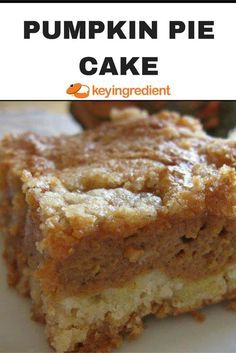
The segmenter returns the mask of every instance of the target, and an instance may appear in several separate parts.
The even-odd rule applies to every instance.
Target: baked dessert
[[[165,109],[173,111],[177,111],[183,114],[193,115],[200,119],[205,129],[212,133],[219,126],[222,121],[221,116],[227,116],[227,110],[230,111],[228,102],[212,101],[167,101],[169,100],[161,101],[162,100],[154,101],[121,101],[73,101],[70,106],[70,110],[75,119],[86,129],[94,128],[103,123],[111,120],[111,109],[121,109],[134,107],[147,110],[149,114],[153,114]],[[223,109],[225,105],[227,109]],[[226,113],[223,111],[226,110]]]
[[[142,331],[142,319],[147,315],[152,314],[159,318],[194,311],[203,306],[236,296],[236,141],[211,138],[206,135],[198,121],[175,113],[164,112],[150,117],[134,110],[117,112],[115,122],[103,124],[99,127],[74,136],[42,137],[29,133],[18,136],[6,136],[1,142],[0,155],[1,220],[6,240],[5,257],[7,262],[9,284],[16,287],[20,293],[31,296],[33,304],[33,315],[35,319],[45,321],[48,339],[52,347],[58,352],[74,351],[85,352],[109,352],[111,348],[120,344],[124,336],[136,337]]]

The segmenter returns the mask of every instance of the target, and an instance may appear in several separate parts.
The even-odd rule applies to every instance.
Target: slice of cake
[[[0,157],[1,221],[6,240],[5,256],[8,266],[8,282],[23,294],[28,294],[32,297],[34,318],[46,322],[47,334],[50,344],[58,352],[74,351],[87,352],[107,352],[119,344],[125,335],[135,338],[141,331],[143,317],[152,313],[159,318],[193,311],[203,306],[236,296],[236,141],[211,138],[204,133],[199,123],[193,119],[166,112],[147,117],[134,111],[115,114],[125,117],[75,136],[41,137],[29,133],[17,137],[8,136],[1,142]]]

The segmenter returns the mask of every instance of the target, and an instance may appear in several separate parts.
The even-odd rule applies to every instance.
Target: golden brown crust
[[[206,135],[197,121],[177,114],[164,112],[156,116],[149,117],[121,114],[120,119],[79,135],[44,138],[29,133],[16,137],[8,136],[0,144],[0,186],[2,205],[1,213],[5,219],[7,236],[6,255],[10,271],[11,285],[17,285],[20,292],[28,294],[30,288],[32,299],[41,305],[35,307],[35,316],[42,319],[45,315],[48,326],[53,327],[49,310],[41,308],[50,298],[55,306],[57,302],[71,296],[78,298],[108,289],[121,289],[141,274],[145,275],[157,269],[170,280],[178,278],[189,283],[223,273],[220,283],[223,288],[218,296],[194,305],[187,304],[184,310],[167,300],[160,305],[154,302],[151,312],[160,318],[170,314],[176,315],[222,299],[222,293],[229,293],[223,271],[236,262],[236,142],[211,138]],[[134,310],[131,318],[119,327],[110,324],[104,329],[105,322],[90,331],[85,341],[81,338],[82,350],[108,350],[117,343],[127,330],[134,335],[139,332],[139,326],[133,324],[133,319],[140,324],[142,315]],[[37,282],[42,293],[32,294],[32,279]],[[164,290],[166,296],[173,292],[168,286]],[[51,341],[55,338],[52,332]],[[150,312],[148,305],[146,314]]]
[[[103,163],[112,159],[113,164],[120,163],[125,160],[144,158],[151,160],[156,160],[168,165],[172,165],[192,156],[182,156],[180,152],[188,150],[188,146],[184,146],[184,141],[195,142],[200,145],[202,140],[202,145],[207,137],[203,132],[200,125],[197,121],[186,117],[182,117],[174,113],[161,113],[156,116],[149,117],[146,119],[138,119],[134,116],[128,119],[124,119],[111,123],[107,123],[91,131],[88,131],[78,135],[70,136],[51,137],[51,138],[38,136],[32,133],[27,133],[17,137],[9,135],[1,142],[0,150],[1,162],[15,164],[15,170],[25,168],[38,173],[51,168],[62,169],[81,166],[93,163]],[[163,142],[170,142],[165,144],[165,150],[163,150]],[[182,139],[179,144],[177,140]],[[201,140],[197,141],[199,137]]]
[[[10,213],[18,214],[19,221],[13,230],[8,229],[8,238],[12,239],[10,248],[20,255],[8,257],[11,270],[15,268],[15,276],[11,276],[16,282],[24,266],[23,255],[21,250],[22,236],[28,254],[33,252],[33,256],[28,256],[34,267],[43,262],[39,274],[48,288],[53,290],[66,288],[72,292],[100,289],[107,285],[121,285],[137,274],[159,267],[171,276],[181,276],[191,279],[220,271],[225,266],[235,261],[235,181],[236,143],[231,141],[210,138],[203,132],[199,123],[193,119],[166,112],[150,117],[135,116],[135,112],[132,116],[121,115],[121,119],[76,136],[46,137],[39,137],[33,134],[25,134],[18,137],[8,136],[2,141],[0,151],[2,166],[2,179],[3,191],[9,186],[12,196],[4,198],[9,204]],[[24,227],[26,207],[19,179],[26,168],[22,178],[29,208],[26,234],[20,235]],[[9,170],[6,176],[6,166]]]

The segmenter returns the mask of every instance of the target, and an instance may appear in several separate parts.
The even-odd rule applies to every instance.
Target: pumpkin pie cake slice
[[[206,305],[236,296],[236,141],[212,138],[206,135],[199,122],[191,118],[167,112],[151,116],[133,110],[115,112],[116,118],[114,122],[103,124],[97,128],[74,136],[42,137],[29,133],[18,136],[7,135],[0,143],[0,197],[1,227],[5,235],[5,256],[8,268],[8,282],[21,293],[32,297],[34,318],[45,322],[47,335],[50,345],[59,353],[70,351],[89,352],[107,352],[120,344],[124,336],[136,337],[142,330],[142,318],[153,313],[158,318],[194,311]]]

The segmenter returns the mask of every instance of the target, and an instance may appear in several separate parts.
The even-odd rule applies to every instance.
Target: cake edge
[[[34,319],[41,321],[45,316],[47,337],[50,344],[58,353],[75,350],[82,352],[108,352],[122,343],[124,337],[135,338],[142,332],[143,324],[143,318],[149,315],[153,315],[160,319],[169,316],[173,316],[194,311],[211,304],[217,303],[226,299],[232,299],[236,297],[236,264],[227,266],[221,273],[204,278],[197,281],[187,281],[180,278],[171,278],[157,270],[137,276],[124,286],[117,288],[109,288],[101,291],[79,296],[59,298],[47,296],[41,293],[37,281],[31,281],[31,295],[34,306]]]

